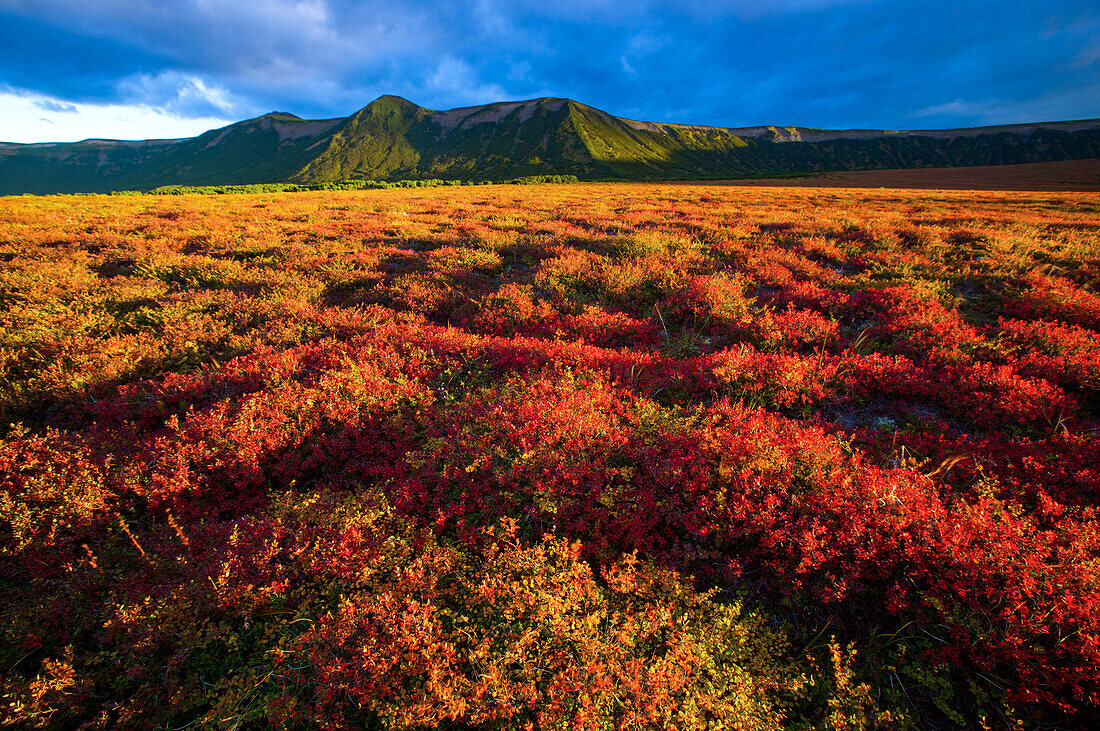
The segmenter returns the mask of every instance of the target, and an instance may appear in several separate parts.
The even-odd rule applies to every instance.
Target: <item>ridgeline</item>
[[[1100,120],[941,130],[834,130],[766,126],[735,129],[626,120],[569,99],[547,98],[438,111],[422,108],[400,97],[383,96],[347,118],[308,121],[286,112],[275,112],[186,139],[130,141],[93,139],[74,143],[0,144],[0,194],[106,192],[121,190],[148,190],[165,186],[209,186],[283,184],[314,186],[348,180],[397,181],[424,180],[455,181],[505,180],[538,176],[573,176],[585,180],[718,179],[861,170],[991,165],[1100,158]]]

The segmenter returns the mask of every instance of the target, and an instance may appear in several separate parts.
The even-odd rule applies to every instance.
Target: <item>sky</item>
[[[397,94],[431,110],[548,96],[572,98],[620,116],[636,119],[732,127],[772,124],[832,128],[923,129],[1100,117],[1100,7],[1092,0],[462,0],[0,0],[0,140],[14,142],[70,141],[94,137],[137,139],[187,136],[271,111],[288,111],[308,119],[346,116],[383,94]]]

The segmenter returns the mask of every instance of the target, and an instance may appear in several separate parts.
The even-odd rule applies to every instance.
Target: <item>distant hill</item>
[[[722,128],[626,120],[569,99],[551,98],[433,111],[396,96],[383,96],[347,118],[308,121],[286,112],[275,112],[186,139],[131,141],[109,140],[31,144],[0,143],[0,194],[143,190],[165,185],[209,185],[286,182],[313,183],[350,179],[396,180],[407,179],[497,180],[532,175],[572,174],[584,179],[661,179],[728,178],[834,171],[990,165],[1100,158],[1100,119],[945,130],[829,130],[794,127]]]

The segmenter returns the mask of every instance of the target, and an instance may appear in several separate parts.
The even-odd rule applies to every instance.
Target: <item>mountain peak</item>
[[[396,95],[385,94],[380,96],[368,104],[364,109],[369,109],[381,107],[386,108],[391,108],[395,107],[399,108],[419,110],[423,108],[413,102],[403,97]]]
[[[258,119],[271,119],[279,121],[305,121],[300,117],[292,113],[283,111],[271,111]]]

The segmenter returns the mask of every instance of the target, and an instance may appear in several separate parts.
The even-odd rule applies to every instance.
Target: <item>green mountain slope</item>
[[[1100,157],[1100,120],[979,128],[901,132],[878,130],[826,130],[792,127],[763,127],[736,129],[638,122],[617,118],[594,108],[576,105],[577,126],[593,157],[612,171],[611,177],[634,178],[716,177],[846,170],[969,166],[1034,162]]]
[[[183,141],[148,161],[128,175],[127,182],[133,188],[155,187],[152,183],[192,185],[239,184],[286,181],[317,155],[318,148],[329,139],[333,129],[345,120],[340,119],[307,121],[287,113],[273,113],[242,122]]]
[[[343,119],[307,121],[290,114],[276,112],[180,140],[125,141],[93,140],[69,144],[0,145],[0,194],[31,193],[100,192],[124,189],[148,189],[166,184],[196,185],[249,183],[286,181],[316,155],[315,146],[328,139],[332,131]]]
[[[296,182],[318,182],[367,177],[374,179],[385,178],[416,177],[421,153],[410,139],[410,131],[423,123],[427,111],[400,97],[383,96],[342,122],[320,148],[317,155],[287,179]]]
[[[20,145],[0,143],[0,194],[76,192],[104,191],[126,187],[122,182],[149,161],[158,158],[181,141],[175,140],[152,140],[136,142],[105,140],[88,140],[75,143],[53,143]]]
[[[383,96],[347,118],[307,121],[287,113],[272,113],[187,139],[138,141],[94,140],[68,144],[0,144],[0,193],[100,192],[123,189],[148,189],[163,185],[204,185],[285,182],[316,183],[356,178],[382,180],[429,179],[497,180],[529,175],[572,174],[584,179],[642,179],[709,178],[843,170],[965,166],[1051,161],[1100,157],[1100,120],[928,131],[826,130],[795,127],[720,128],[626,120],[569,99],[547,98],[438,111],[428,110],[399,97]]]
[[[611,172],[592,158],[572,124],[572,102],[561,99],[541,99],[524,102],[501,103],[439,112],[426,110],[398,97],[382,97],[348,119],[333,136],[322,153],[291,179],[295,182],[318,182],[354,178],[385,179],[433,178],[454,179],[497,179],[538,174],[575,174],[591,177]]]

